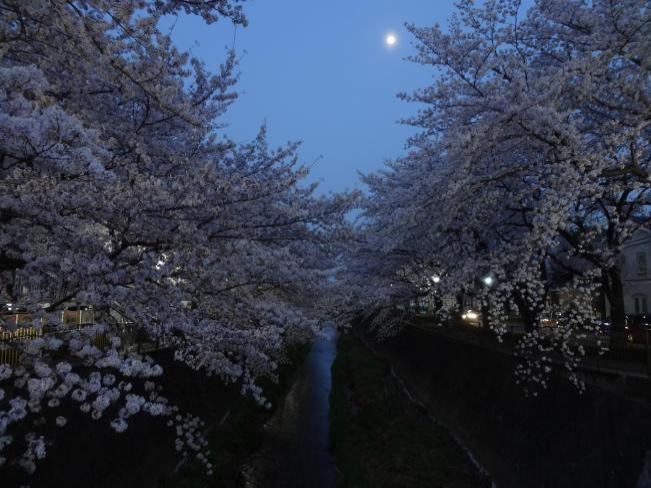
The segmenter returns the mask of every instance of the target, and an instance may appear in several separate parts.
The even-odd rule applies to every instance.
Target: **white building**
[[[626,314],[635,315],[651,313],[651,270],[649,266],[651,263],[651,231],[647,229],[640,229],[623,245],[622,254],[622,278],[624,293],[625,308]]]

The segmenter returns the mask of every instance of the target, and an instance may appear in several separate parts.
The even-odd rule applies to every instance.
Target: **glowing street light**
[[[489,287],[493,285],[494,281],[494,279],[492,276],[488,275],[483,278],[483,280],[484,284]]]
[[[471,310],[469,310],[461,316],[463,320],[468,320],[473,321],[471,320],[476,320],[479,318],[479,314]]]
[[[440,281],[441,280],[439,276],[435,275],[434,274],[431,278],[431,279],[434,284],[438,284]]]

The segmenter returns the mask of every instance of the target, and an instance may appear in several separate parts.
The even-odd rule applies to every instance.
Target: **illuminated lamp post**
[[[486,300],[486,305],[482,305],[482,315],[483,325],[487,326],[488,324],[489,296],[488,298],[488,294]],[[482,278],[482,282],[487,288],[491,288],[494,285],[495,281],[494,277],[489,274]]]
[[[441,278],[437,275],[433,275],[429,278],[432,283],[432,291],[429,297],[428,304],[428,310],[430,314],[433,314],[434,304],[434,298],[437,291],[434,286],[440,284]]]

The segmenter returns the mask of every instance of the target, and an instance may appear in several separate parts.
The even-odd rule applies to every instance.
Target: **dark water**
[[[266,427],[268,436],[262,448],[253,457],[243,470],[244,486],[248,488],[334,488],[336,484],[336,472],[333,460],[328,449],[328,416],[329,396],[331,385],[331,366],[336,354],[336,333],[332,330],[328,330],[325,337],[318,339],[298,372],[286,397]]]

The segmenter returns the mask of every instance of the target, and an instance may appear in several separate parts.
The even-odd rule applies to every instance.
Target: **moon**
[[[397,38],[396,35],[392,34],[387,34],[385,40],[386,44],[390,47],[395,46],[397,42]]]

